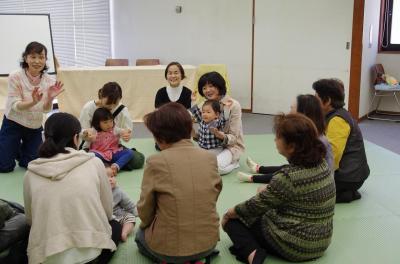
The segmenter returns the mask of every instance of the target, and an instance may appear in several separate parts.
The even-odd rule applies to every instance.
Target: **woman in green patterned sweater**
[[[300,113],[276,116],[274,129],[276,136],[275,141],[278,152],[287,158],[289,164],[285,166],[274,175],[270,183],[255,196],[227,211],[222,220],[222,225],[234,244],[229,250],[241,261],[252,264],[261,264],[269,253],[291,261],[303,261],[317,258],[321,256],[330,244],[333,228],[332,221],[334,213],[335,199],[335,185],[332,172],[324,158],[326,149],[318,137],[317,129],[310,119]]]

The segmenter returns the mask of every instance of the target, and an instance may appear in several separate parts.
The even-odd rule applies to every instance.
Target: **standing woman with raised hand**
[[[221,131],[215,128],[210,128],[210,129],[218,139],[222,140],[222,151],[217,155],[218,167],[219,172],[221,175],[230,173],[234,169],[239,167],[239,160],[241,155],[245,149],[243,138],[241,111],[241,107],[238,101],[235,100],[226,94],[226,83],[223,77],[216,71],[203,74],[198,81],[198,91],[200,95],[208,100],[215,100],[220,102],[222,112],[223,116],[226,121],[224,126]],[[190,110],[197,120],[201,120],[201,107],[195,105]],[[194,95],[192,100],[195,100]]]
[[[29,162],[37,158],[37,152],[39,147],[42,142],[42,130],[43,114],[52,111],[52,100],[63,91],[61,82],[55,82],[46,72],[48,68],[46,64],[47,56],[47,49],[43,44],[36,42],[30,42],[22,54],[21,69],[10,74],[8,80],[8,95],[5,109],[5,113],[0,132],[0,172],[12,172],[16,164],[15,159],[19,159],[19,166],[26,168]]]

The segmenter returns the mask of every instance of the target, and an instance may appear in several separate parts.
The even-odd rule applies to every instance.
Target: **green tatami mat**
[[[334,220],[334,233],[331,244],[323,257],[307,263],[336,263],[340,264],[377,263],[400,263],[400,252],[398,248],[400,244],[400,172],[399,168],[400,156],[366,141],[367,156],[371,171],[371,175],[361,189],[362,199],[349,204],[340,204],[336,206]],[[235,176],[238,170],[247,171],[245,160],[248,154],[255,161],[265,165],[278,165],[286,161],[275,150],[274,135],[249,135],[244,137],[247,150],[241,161],[241,167],[230,174],[223,176],[224,185],[218,203],[218,210],[221,215],[228,208],[252,196],[260,184],[240,183]],[[0,174],[0,198],[23,202],[22,185],[25,170],[18,168],[12,173]],[[120,264],[127,263],[131,264],[152,263],[139,254],[132,234],[127,242],[121,244],[111,262],[113,264]],[[137,170],[132,172],[121,172],[117,178],[118,184],[135,202],[139,197],[143,170]],[[217,246],[221,253],[211,262],[219,264],[238,263],[228,251],[231,242],[225,233],[221,229],[221,240]],[[136,139],[130,143],[147,156],[156,153],[152,139]],[[265,263],[288,263],[275,257],[268,257]]]

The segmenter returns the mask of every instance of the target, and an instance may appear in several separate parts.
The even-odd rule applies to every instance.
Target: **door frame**
[[[361,84],[362,58],[362,54],[363,46],[362,47],[363,32],[364,14],[365,0],[354,0],[353,17],[352,39],[351,52],[350,72],[349,91],[349,98],[348,109],[352,116],[357,120],[359,119],[360,88]]]

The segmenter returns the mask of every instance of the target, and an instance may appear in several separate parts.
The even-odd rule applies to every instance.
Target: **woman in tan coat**
[[[29,264],[48,263],[68,264],[75,263],[86,263],[98,257],[98,263],[108,263],[112,255],[111,251],[115,250],[121,233],[121,226],[114,220],[110,222],[112,215],[112,195],[110,186],[103,163],[91,153],[76,150],[78,146],[78,135],[81,130],[80,122],[72,115],[65,113],[55,113],[46,120],[44,132],[45,140],[39,149],[39,158],[29,163],[24,180],[24,198],[26,218],[31,227],[28,246]]]
[[[192,121],[190,115],[184,107],[177,103],[168,103],[144,117],[145,124],[152,133],[162,152],[149,157],[146,162],[142,183],[140,199],[137,206],[141,224],[136,237],[136,242],[141,253],[156,262],[164,261],[172,263],[180,263],[204,258],[212,253],[219,239],[219,218],[216,208],[216,203],[222,187],[222,182],[217,170],[217,161],[215,155],[193,145],[191,139]]]
[[[221,152],[217,154],[218,170],[221,175],[227,174],[239,167],[239,160],[242,153],[244,152],[245,148],[243,137],[241,113],[242,110],[239,102],[227,95],[226,83],[223,77],[216,71],[203,74],[198,81],[198,91],[201,96],[208,100],[215,100],[220,102],[220,103],[225,124],[222,131],[215,129],[212,131],[217,139],[222,140],[222,146],[223,148]],[[201,107],[196,105],[189,110],[196,116],[196,119],[201,119]]]

